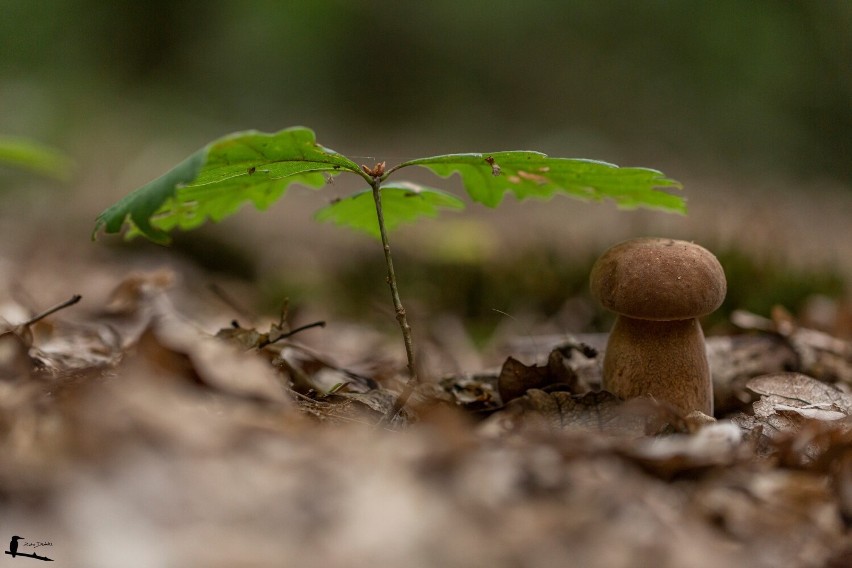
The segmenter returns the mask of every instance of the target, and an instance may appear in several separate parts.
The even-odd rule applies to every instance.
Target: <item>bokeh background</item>
[[[715,325],[736,307],[767,314],[775,303],[801,314],[813,305],[823,306],[821,326],[837,330],[852,273],[852,71],[852,3],[845,0],[569,1],[221,1],[1,0],[0,5],[0,134],[38,139],[64,151],[77,162],[74,178],[62,183],[1,169],[2,245],[9,270],[54,261],[58,278],[91,260],[123,259],[146,266],[172,262],[176,255],[225,279],[244,283],[242,300],[254,310],[272,310],[283,298],[323,316],[338,314],[393,328],[379,247],[370,239],[311,221],[312,211],[359,186],[340,177],[321,191],[293,188],[267,214],[247,209],[233,219],[178,238],[171,249],[110,238],[93,245],[87,242],[95,215],[121,196],[157,176],[212,139],[248,127],[271,132],[296,124],[312,127],[323,144],[366,163],[453,152],[521,149],[656,168],[683,182],[691,214],[684,218],[651,211],[622,212],[607,204],[586,204],[559,197],[548,203],[507,201],[496,211],[472,204],[467,211],[405,228],[393,235],[403,295],[419,318],[455,314],[478,343],[486,340],[502,325],[521,333],[540,328],[565,332],[606,328],[607,320],[588,301],[584,285],[590,264],[605,247],[627,237],[652,234],[695,240],[718,253],[731,279],[729,298]]]

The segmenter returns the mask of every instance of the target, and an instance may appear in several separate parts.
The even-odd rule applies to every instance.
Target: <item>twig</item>
[[[28,326],[41,320],[54,313],[77,303],[81,300],[82,296],[78,294],[75,294],[68,300],[54,306],[43,312],[32,317],[28,320],[21,324],[21,326]]]
[[[258,348],[262,348],[266,346],[270,345],[282,340],[290,337],[302,331],[316,327],[325,327],[326,323],[325,321],[319,321],[301,326],[288,332],[281,335],[273,340],[269,340],[258,345]]]
[[[9,551],[4,551],[4,554],[12,556],[13,558],[18,556],[23,557],[27,557],[37,559],[44,561],[54,561],[46,556],[42,556],[35,553],[29,553],[19,552],[13,553]]]

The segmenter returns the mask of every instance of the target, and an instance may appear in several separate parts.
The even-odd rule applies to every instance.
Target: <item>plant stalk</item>
[[[388,412],[378,424],[390,423],[406,404],[418,381],[415,367],[414,352],[411,328],[407,321],[406,312],[401,302],[394,270],[389,242],[383,214],[381,198],[381,178],[376,176],[371,179],[370,183],[374,200],[387,269],[387,280],[391,292],[396,315],[404,340],[409,377],[401,392]]]

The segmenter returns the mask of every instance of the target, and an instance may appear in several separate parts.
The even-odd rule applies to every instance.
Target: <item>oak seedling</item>
[[[409,379],[384,421],[391,420],[401,410],[417,382],[412,335],[397,285],[387,233],[402,223],[437,214],[442,209],[462,210],[466,204],[456,196],[443,190],[406,181],[387,182],[390,176],[407,167],[422,167],[443,178],[458,174],[470,200],[496,208],[508,192],[520,200],[529,198],[548,199],[560,193],[584,201],[610,200],[623,209],[642,207],[685,214],[684,199],[664,189],[680,189],[682,185],[653,169],[619,166],[594,160],[552,157],[532,151],[448,154],[411,160],[389,167],[383,162],[362,166],[341,154],[318,144],[311,129],[296,126],[272,134],[255,131],[238,132],[212,141],[166,173],[123,198],[96,217],[93,239],[102,228],[106,233],[117,233],[126,227],[126,238],[141,235],[157,243],[168,244],[170,230],[191,230],[210,220],[218,222],[233,214],[249,201],[262,211],[281,197],[292,184],[321,189],[331,177],[344,173],[360,176],[369,187],[321,208],[314,217],[319,221],[330,221],[368,234],[382,241],[391,296],[405,346]]]

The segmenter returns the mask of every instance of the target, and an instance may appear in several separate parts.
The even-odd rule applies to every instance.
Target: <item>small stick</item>
[[[24,327],[31,325],[58,311],[71,306],[79,302],[82,298],[80,294],[75,294],[68,300],[56,305],[37,315],[32,317],[20,325]]]
[[[326,323],[325,321],[318,321],[308,324],[304,325],[285,333],[273,340],[263,343],[258,346],[260,348],[267,346],[279,341],[290,337],[302,331],[316,327],[325,327]]]

